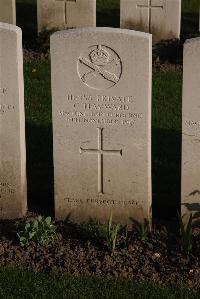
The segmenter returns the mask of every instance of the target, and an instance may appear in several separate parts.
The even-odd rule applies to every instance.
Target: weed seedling
[[[149,229],[149,224],[147,220],[145,219],[140,223],[138,223],[138,229],[139,237],[141,241],[146,241],[148,239]]]
[[[24,230],[17,233],[17,235],[19,239],[20,245],[23,247],[28,246],[30,241],[33,241],[43,246],[47,246],[50,242],[54,240],[56,227],[52,224],[51,217],[47,217],[47,218],[39,216],[38,218],[26,224],[25,225]]]
[[[193,215],[191,214],[187,223],[184,226],[183,219],[178,212],[179,225],[180,225],[181,249],[183,254],[187,259],[189,256],[193,246],[192,241],[193,241],[192,226]]]
[[[144,220],[140,222],[135,220],[136,219],[132,219],[133,222],[137,231],[139,239],[142,241],[145,241],[149,238],[148,237],[150,231],[150,227],[149,223],[147,219],[144,219]]]
[[[106,239],[107,246],[109,251],[111,254],[112,255],[113,255],[116,247],[116,241],[117,235],[119,231],[120,227],[120,224],[115,224],[117,225],[112,224],[112,212],[109,219],[109,220],[107,224]]]

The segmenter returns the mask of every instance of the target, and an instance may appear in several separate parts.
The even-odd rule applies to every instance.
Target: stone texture
[[[16,24],[16,7],[15,0],[0,0],[0,22],[2,22],[12,24]]]
[[[181,7],[181,0],[121,0],[120,16],[121,28],[125,28],[148,32],[152,33],[153,37],[153,42],[158,42],[162,40],[174,39],[175,38],[180,38]]]
[[[183,97],[182,120],[182,215],[187,216],[192,212],[193,213],[200,212],[200,104],[199,106],[200,93],[200,38],[187,40],[184,46],[184,64],[183,87]]]
[[[26,212],[26,162],[25,139],[24,97],[23,69],[22,48],[22,36],[21,29],[13,25],[2,23],[0,23],[0,219],[17,218],[23,216]]]
[[[38,29],[38,33],[39,32],[46,30],[62,29],[66,28],[85,27],[92,27],[96,26],[96,0],[41,0],[37,0]]]
[[[64,219],[69,216],[74,221],[80,222],[90,217],[102,220],[108,219],[112,210],[114,220],[123,223],[131,223],[131,217],[140,220],[144,218],[151,219],[151,104],[152,48],[151,35],[134,31],[108,28],[99,28],[97,29],[81,29],[62,31],[53,34],[51,38],[53,115],[55,190],[55,210],[57,219]]]

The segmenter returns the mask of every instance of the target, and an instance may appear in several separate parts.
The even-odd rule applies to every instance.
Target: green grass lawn
[[[114,299],[161,299],[195,299],[200,298],[200,293],[197,293],[193,290],[189,290],[185,288],[171,287],[165,288],[151,285],[147,283],[136,283],[128,281],[121,281],[87,277],[77,278],[70,276],[55,274],[39,273],[35,274],[30,272],[10,269],[4,269],[0,268],[0,298],[13,299],[24,299],[35,298],[40,299],[44,298],[55,299],[61,299],[66,298],[73,299],[107,299],[105,298]]]

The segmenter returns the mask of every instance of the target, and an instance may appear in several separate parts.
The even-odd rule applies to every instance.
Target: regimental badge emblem
[[[122,74],[122,63],[120,58],[118,54],[112,49],[106,46],[102,45],[96,45],[88,48],[85,52],[81,54],[78,60],[78,73],[80,78],[84,84],[91,88],[99,90],[104,90],[112,87],[118,83]]]

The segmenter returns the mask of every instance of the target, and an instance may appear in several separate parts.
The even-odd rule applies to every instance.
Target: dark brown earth
[[[0,221],[0,267],[8,266],[9,267],[20,267],[36,271],[52,271],[56,270],[72,274],[76,276],[83,275],[94,275],[104,277],[124,278],[139,281],[148,281],[160,284],[185,284],[191,288],[200,288],[200,235],[199,230],[196,231],[193,241],[193,250],[189,259],[184,258],[180,248],[180,239],[177,233],[168,232],[164,226],[157,225],[153,228],[146,241],[141,241],[138,233],[135,228],[127,234],[122,230],[118,236],[117,241],[117,247],[114,256],[109,253],[105,241],[91,234],[87,234],[87,230],[82,226],[78,226],[65,222],[56,223],[57,229],[57,236],[56,240],[45,248],[33,242],[30,243],[28,247],[24,248],[20,247],[16,232],[20,230],[24,223],[30,221],[34,215],[30,215],[25,219],[14,221]]]

